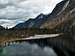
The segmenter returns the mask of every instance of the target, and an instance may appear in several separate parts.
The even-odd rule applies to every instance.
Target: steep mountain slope
[[[62,30],[66,29],[63,27],[67,27],[66,28],[70,25],[68,24],[72,24],[73,21],[75,16],[75,9],[74,2],[73,4],[71,0],[69,1],[67,1],[65,5],[64,5],[62,9],[56,16],[57,17],[55,17],[51,20],[47,20],[43,25],[42,24],[40,28],[45,28],[52,29],[59,28],[57,29],[61,28],[60,29],[62,28]],[[50,17],[49,16],[49,18],[50,18]]]
[[[51,17],[52,15],[52,17],[57,16],[62,10],[64,6],[65,8],[65,5],[67,1],[61,1],[61,2],[57,4],[52,12],[49,16]]]

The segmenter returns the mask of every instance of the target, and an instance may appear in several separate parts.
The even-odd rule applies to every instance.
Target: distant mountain
[[[40,25],[44,23],[44,21],[46,21],[48,17],[46,16],[48,15],[41,14],[39,15],[34,19],[30,19],[26,21],[15,26],[14,28],[20,28],[18,29],[23,28],[39,28]]]
[[[2,26],[0,26],[0,30],[4,29],[4,27]]]
[[[62,10],[62,9],[66,2],[67,1],[63,1],[59,3],[58,3],[52,12],[53,13],[51,13],[47,15],[41,14],[36,17],[37,18],[31,19],[30,19],[22,23],[20,23],[13,28],[16,28],[20,29],[23,28],[40,28],[40,26],[46,22],[48,20],[54,19],[52,18],[58,15],[57,14]]]
[[[19,29],[24,28],[28,28],[29,26],[33,21],[33,19],[30,19],[22,23],[17,24],[14,28],[21,28]]]

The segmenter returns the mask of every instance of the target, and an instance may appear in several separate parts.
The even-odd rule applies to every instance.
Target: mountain
[[[38,15],[35,19],[30,19],[26,21],[15,26],[14,28],[19,28],[17,29],[26,28],[39,28],[40,25],[45,21],[46,21],[47,15],[42,14]]]
[[[53,17],[51,21],[50,19],[52,17],[48,17],[49,19],[47,21],[46,20],[44,24],[42,24],[40,28],[54,29],[58,29],[56,28],[60,29],[59,28],[63,31],[65,28],[65,30],[69,27],[67,26],[71,27],[68,25],[72,25],[72,24],[74,20],[75,16],[74,11],[75,13],[75,4],[74,0],[63,0],[66,2],[60,11],[60,12],[57,13],[56,17]],[[57,7],[58,6],[54,7],[57,8]],[[60,8],[59,7],[59,9],[60,9]],[[57,11],[57,10],[56,9],[56,11]]]
[[[0,26],[0,30],[4,29],[4,27]]]
[[[52,18],[55,17],[61,10],[66,2],[67,1],[63,1],[59,3],[58,3],[52,12],[53,13],[51,13],[47,15],[42,14],[42,13],[35,18],[34,19],[30,19],[22,23],[20,23],[13,28],[16,28],[20,29],[23,28],[40,28],[40,26],[46,22],[48,20],[54,19]]]
[[[18,28],[16,29],[21,28],[19,29],[24,28],[28,28],[29,26],[33,21],[33,19],[30,19],[28,20],[23,23],[18,24],[13,28]]]
[[[52,13],[49,14],[50,17],[53,17],[59,14],[63,8],[67,1],[62,1],[56,5],[52,12]]]
[[[35,18],[34,21],[34,22],[31,28],[39,28],[41,25],[42,24],[47,20],[48,16],[43,14],[41,14]],[[30,23],[30,25],[31,25],[31,24]]]
[[[15,26],[14,28],[19,28],[17,29],[26,28],[41,28],[52,29],[56,31],[62,32],[69,31],[65,29],[69,29],[71,27],[72,29],[72,24],[74,27],[75,23],[74,21],[73,23],[74,19],[75,14],[74,16],[75,8],[75,1],[73,0],[63,0],[62,2],[58,3],[52,12],[53,13],[51,13],[47,15],[42,14],[38,15],[35,19],[30,19],[27,21],[23,23],[21,23]],[[73,16],[73,17],[72,18],[72,16]]]

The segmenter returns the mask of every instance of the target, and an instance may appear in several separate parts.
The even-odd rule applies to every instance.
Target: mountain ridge
[[[30,20],[30,19],[24,22],[25,23],[20,23],[13,28],[19,28],[17,29],[24,28],[41,28],[39,27],[46,22],[44,21],[48,21],[50,19],[51,20],[55,17],[56,17],[58,13],[59,13],[66,2],[67,1],[60,1],[62,2],[58,3],[52,12],[52,13],[47,14],[49,15],[45,15],[42,13],[35,18]],[[41,19],[41,17],[42,17],[42,18]]]
[[[13,28],[21,28],[19,29],[24,28],[39,28],[37,27],[41,25],[41,22],[42,24],[44,20],[45,21],[47,17],[47,16],[41,13],[41,14],[36,17],[37,18],[31,19],[30,19],[22,23],[20,23]]]

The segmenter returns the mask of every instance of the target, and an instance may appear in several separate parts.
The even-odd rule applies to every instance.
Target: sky
[[[54,8],[58,2],[59,4],[59,2],[63,0],[0,0],[0,25],[2,25],[2,26],[11,28],[12,27],[19,23],[23,22],[29,19],[30,18],[34,18],[41,13],[46,14],[51,13]]]

